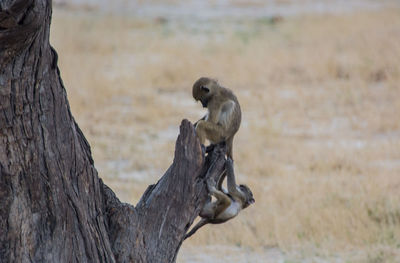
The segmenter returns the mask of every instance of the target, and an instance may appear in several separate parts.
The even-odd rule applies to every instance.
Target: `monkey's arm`
[[[200,119],[194,123],[194,124],[195,129],[199,121],[202,121],[206,119],[208,114],[205,115]]]
[[[208,115],[207,122],[210,122],[214,124],[219,124],[219,122],[221,114],[222,108],[222,104],[220,105],[216,105],[218,106],[212,105],[213,106],[209,105],[208,107],[209,111]]]
[[[213,219],[215,219],[230,206],[232,201],[227,194],[226,194],[215,187],[216,185],[215,181],[212,179],[208,179],[207,182],[207,186],[208,190],[210,193],[212,195],[217,199],[215,203],[215,209]]]
[[[217,143],[222,141],[225,139],[224,134],[225,130],[224,129],[221,125],[208,121],[200,120],[197,125],[196,128],[196,132],[199,137],[200,141],[200,143],[204,145],[205,141],[205,139],[209,139],[211,143]]]
[[[228,157],[226,161],[226,166],[227,182],[228,190],[230,194],[234,197],[238,197],[242,200],[246,199],[245,198],[244,194],[240,191],[237,188],[234,172],[233,161],[232,159]]]

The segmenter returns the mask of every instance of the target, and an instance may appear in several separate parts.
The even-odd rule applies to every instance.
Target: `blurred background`
[[[191,86],[201,75],[217,78],[221,84],[235,92],[242,106],[243,122],[234,142],[235,165],[238,182],[249,184],[257,202],[227,224],[206,226],[183,244],[177,262],[277,262],[286,263],[309,262],[400,262],[400,1],[386,0],[269,0],[191,0],[146,0],[54,0],[51,41],[59,55],[59,66],[74,116],[90,143],[99,175],[116,193],[121,200],[135,205],[149,184],[156,183],[173,161],[174,147],[182,118],[197,121],[206,112],[191,98]]]

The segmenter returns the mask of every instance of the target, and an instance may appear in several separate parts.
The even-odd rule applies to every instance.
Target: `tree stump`
[[[225,159],[225,148],[218,147],[205,158],[191,123],[184,120],[181,125],[173,163],[157,183],[148,187],[136,207],[119,201],[111,189],[104,185],[94,166],[89,145],[71,114],[65,90],[57,65],[57,54],[49,43],[49,36],[52,7],[50,0],[2,0],[0,6],[0,262],[174,262],[186,231],[199,213],[207,197],[205,176],[217,177],[224,169]]]

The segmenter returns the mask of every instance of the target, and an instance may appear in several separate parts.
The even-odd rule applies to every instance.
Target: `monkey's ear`
[[[210,91],[209,88],[208,88],[205,86],[201,86],[200,88],[207,93]]]

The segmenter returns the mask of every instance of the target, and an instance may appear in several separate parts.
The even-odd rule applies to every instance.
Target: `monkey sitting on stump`
[[[253,195],[249,187],[242,184],[238,186],[236,185],[232,158],[228,158],[225,165],[226,169],[218,180],[217,189],[214,179],[208,178],[207,182],[208,193],[218,199],[212,203],[211,195],[208,199],[199,215],[203,218],[194,226],[190,232],[185,235],[185,239],[191,236],[200,228],[208,223],[215,224],[223,223],[237,216],[241,210],[246,208],[255,202]],[[222,188],[222,182],[224,179],[227,173],[227,181],[228,191]]]
[[[234,134],[239,130],[241,119],[241,111],[239,103],[232,91],[219,85],[217,81],[209,78],[202,77],[194,83],[192,93],[193,91],[193,96],[196,101],[201,101],[204,108],[208,107],[208,113],[201,119],[195,123],[195,128],[201,144],[204,145],[206,138],[213,144],[217,144],[221,142],[226,142],[227,146],[227,157],[233,159],[232,151]]]

